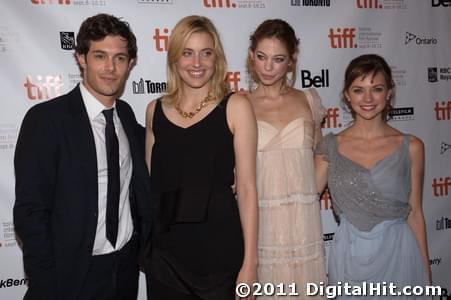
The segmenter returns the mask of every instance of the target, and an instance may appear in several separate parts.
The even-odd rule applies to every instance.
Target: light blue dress
[[[332,197],[333,208],[339,219],[339,225],[329,252],[328,264],[329,284],[334,285],[347,282],[352,285],[361,286],[365,283],[392,283],[398,287],[397,292],[403,286],[425,286],[428,282],[426,273],[418,245],[414,235],[406,220],[410,210],[409,199],[411,186],[409,146],[410,137],[405,135],[400,147],[368,169],[347,158],[339,153],[336,135],[330,134],[325,136],[316,150],[316,154],[324,154],[324,158],[329,162],[328,186]],[[427,299],[420,297],[392,297],[388,296],[383,299]],[[336,299],[358,299],[358,297],[341,296]],[[367,296],[361,299],[379,299]]]

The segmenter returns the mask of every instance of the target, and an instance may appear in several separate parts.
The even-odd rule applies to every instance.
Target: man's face
[[[89,50],[87,54],[77,54],[77,59],[83,71],[83,82],[85,87],[102,103],[109,106],[114,102],[122,91],[129,73],[134,61],[128,55],[127,41],[120,36],[107,36],[99,41],[91,41]]]

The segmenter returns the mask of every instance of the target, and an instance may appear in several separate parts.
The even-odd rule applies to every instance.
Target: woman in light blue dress
[[[339,219],[339,223],[329,255],[328,263],[329,284],[360,286],[371,283],[386,283],[387,287],[391,282],[398,287],[397,292],[403,286],[424,286],[431,281],[431,272],[429,264],[424,216],[422,209],[422,191],[424,167],[424,146],[420,138],[400,132],[386,123],[394,93],[394,84],[389,66],[383,58],[377,55],[371,54],[357,57],[347,67],[342,99],[354,117],[353,123],[347,128],[339,133],[326,135],[317,148],[315,160],[318,190],[322,191],[327,184],[331,193],[334,211]],[[349,296],[344,295],[338,299],[344,299]]]

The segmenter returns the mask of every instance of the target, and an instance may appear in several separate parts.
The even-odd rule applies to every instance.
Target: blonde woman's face
[[[202,88],[208,86],[209,83],[214,73],[216,56],[214,50],[214,42],[212,38],[208,33],[201,32],[199,33],[193,33],[188,39],[183,49],[181,57],[175,62],[176,71],[182,80],[183,84],[191,88]]]

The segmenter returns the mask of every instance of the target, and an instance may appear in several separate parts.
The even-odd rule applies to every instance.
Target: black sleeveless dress
[[[161,99],[157,100],[153,120],[153,131],[155,140],[152,151],[151,166],[151,178],[152,198],[156,205],[154,212],[154,223],[151,241],[152,248],[148,265],[150,277],[169,287],[198,299],[234,299],[235,282],[243,261],[244,247],[238,207],[231,186],[234,182],[234,172],[235,160],[232,134],[227,123],[226,110],[229,94],[202,120],[187,128],[179,127],[167,119],[162,109]]]

